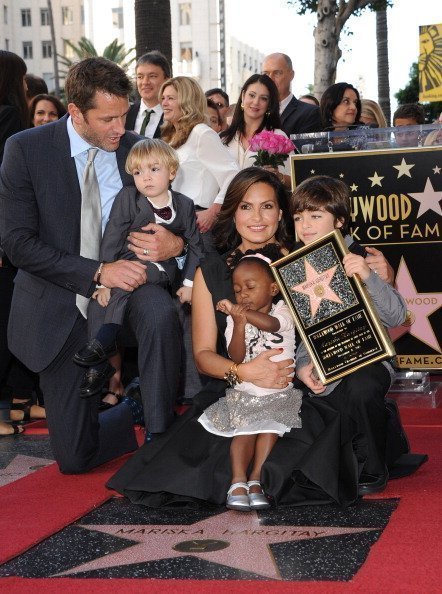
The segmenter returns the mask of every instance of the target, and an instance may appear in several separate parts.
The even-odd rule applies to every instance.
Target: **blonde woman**
[[[389,127],[384,114],[380,106],[376,101],[368,99],[361,99],[361,109],[360,122],[364,124],[369,125],[375,126],[379,128],[384,128]]]
[[[170,79],[163,84],[160,90],[161,105],[164,113],[164,123],[162,129],[162,138],[177,151],[180,163],[177,175],[172,184],[173,189],[188,196],[194,201],[200,233],[206,234],[213,226],[224,199],[226,190],[231,180],[239,169],[237,164],[216,133],[207,123],[207,100],[201,87],[193,78],[179,76]],[[210,249],[210,237],[202,235],[206,248]]]

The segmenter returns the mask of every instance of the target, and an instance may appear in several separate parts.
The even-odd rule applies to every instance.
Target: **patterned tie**
[[[98,182],[94,165],[94,160],[99,148],[89,148],[86,166],[84,172],[82,197],[81,212],[80,247],[80,255],[91,259],[98,260],[101,238],[102,234],[101,229],[101,220],[102,216],[101,207],[101,201]],[[85,319],[87,316],[87,310],[89,299],[77,294],[76,299],[76,305]]]
[[[170,220],[172,216],[172,211],[170,207],[168,206],[160,208],[156,208],[150,203],[155,214],[157,215],[164,220]]]
[[[154,110],[149,110],[151,111],[145,110],[144,112],[145,116],[140,130],[140,135],[144,136],[146,128],[150,120],[152,112],[153,113],[155,113]]]

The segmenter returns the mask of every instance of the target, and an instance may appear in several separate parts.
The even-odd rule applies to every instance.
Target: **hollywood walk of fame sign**
[[[341,261],[348,249],[339,230],[335,230],[316,241],[297,250],[272,264],[272,269],[279,286],[294,318],[297,330],[307,349],[314,364],[320,380],[325,384],[336,380],[366,365],[384,359],[394,356],[394,349],[363,284],[357,276],[348,278]]]
[[[291,157],[293,187],[312,175],[328,175],[342,180],[348,185],[351,205],[350,233],[358,243],[379,249],[389,261],[396,273],[396,287],[405,299],[408,311],[404,326],[390,332],[397,353],[396,363],[399,368],[424,369],[442,369],[442,231],[442,146],[424,146],[413,148],[394,148],[383,150],[367,150],[297,155]]]

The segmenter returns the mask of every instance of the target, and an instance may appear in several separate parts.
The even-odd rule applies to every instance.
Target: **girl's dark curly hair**
[[[248,250],[244,253],[239,250],[234,251],[228,261],[229,267],[234,270],[246,256],[248,261],[255,261],[267,269],[269,269],[268,263],[262,259],[257,257],[255,258],[252,256],[259,254],[264,256],[273,262],[281,258],[283,255],[281,251],[281,246],[277,243],[271,243],[273,244],[268,244],[257,250]],[[269,275],[273,278],[271,271]]]

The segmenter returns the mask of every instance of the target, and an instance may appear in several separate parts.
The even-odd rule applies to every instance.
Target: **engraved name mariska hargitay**
[[[342,265],[333,245],[329,243],[311,252],[303,258],[280,267],[279,271],[295,305],[303,324],[307,328],[314,325],[348,309],[357,303],[357,299],[349,282]]]

